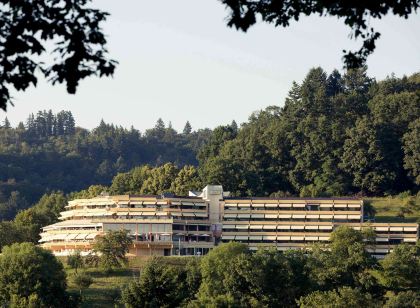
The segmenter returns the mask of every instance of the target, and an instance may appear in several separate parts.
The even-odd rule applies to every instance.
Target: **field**
[[[119,302],[119,298],[120,290],[131,281],[138,278],[141,269],[147,261],[149,257],[137,257],[130,259],[127,268],[123,269],[116,269],[109,273],[104,272],[98,268],[88,268],[80,270],[85,272],[92,276],[93,282],[91,286],[87,289],[82,291],[82,297],[83,299],[82,308],[98,307],[124,307]],[[78,286],[74,285],[72,278],[74,274],[74,270],[67,267],[65,263],[65,258],[61,258],[61,260],[64,264],[66,269],[68,280],[68,291],[76,293],[80,293]],[[169,264],[176,265],[180,265],[185,264],[186,257],[165,257],[163,260]]]
[[[87,289],[82,291],[83,302],[82,307],[123,307],[118,302],[120,289],[138,276],[140,272],[136,269],[118,269],[109,274],[103,272],[99,269],[90,268],[83,270],[93,277],[93,284]],[[72,276],[75,270],[67,269],[68,283],[68,291],[77,293],[79,292],[79,288],[72,283]]]
[[[377,222],[420,222],[420,198],[396,196],[392,197],[374,198],[367,198],[363,200],[370,202],[376,211],[375,220]]]

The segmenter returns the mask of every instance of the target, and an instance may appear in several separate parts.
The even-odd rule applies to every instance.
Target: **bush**
[[[74,268],[76,273],[79,268],[83,268],[84,265],[83,258],[81,255],[80,251],[75,251],[73,254],[68,256],[67,259],[67,263],[73,270]]]
[[[57,260],[52,253],[30,243],[22,243],[4,247],[0,256],[0,306],[9,306],[12,301],[18,306],[22,305],[26,306],[32,303],[39,303],[39,306],[50,307],[67,307],[68,301],[68,295],[66,291],[66,275],[64,271],[62,263]]]
[[[386,308],[413,308],[420,307],[420,303],[419,294],[415,292],[411,291],[406,291],[404,292],[400,292],[396,294],[392,294],[387,301],[384,306]]]
[[[78,273],[73,276],[73,283],[79,288],[80,292],[81,293],[83,289],[86,289],[90,287],[90,286],[93,282],[93,278],[89,275],[85,273]]]

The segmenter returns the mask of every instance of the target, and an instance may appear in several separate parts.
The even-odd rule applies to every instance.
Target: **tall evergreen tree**
[[[3,123],[3,128],[9,129],[10,127],[11,129],[11,125],[7,117],[6,117]]]
[[[183,134],[187,135],[191,133],[192,131],[192,127],[189,121],[187,121],[183,129]]]

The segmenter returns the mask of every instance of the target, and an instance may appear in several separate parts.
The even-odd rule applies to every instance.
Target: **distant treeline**
[[[103,191],[114,193],[158,194],[166,191],[183,194],[208,184],[221,184],[234,195],[285,196],[291,195],[310,196],[373,195],[395,194],[406,191],[417,193],[420,183],[420,73],[401,78],[392,76],[382,81],[376,81],[368,77],[365,69],[349,71],[342,75],[337,71],[328,74],[320,68],[313,68],[300,84],[294,82],[283,107],[272,106],[252,114],[247,122],[238,127],[236,123],[209,129],[193,131],[188,121],[181,134],[159,119],[154,128],[146,130],[143,134],[133,128],[127,129],[102,122],[91,131],[76,126],[71,111],[62,111],[55,115],[50,111],[39,112],[13,129],[7,119],[0,131],[0,219],[12,219],[17,212],[35,202],[44,193],[59,190],[67,193],[85,190],[71,196],[92,196]]]
[[[50,111],[40,111],[35,116],[31,114],[25,123],[19,123],[16,128],[11,127],[10,122],[6,119],[0,129],[0,220],[13,218],[18,211],[37,201],[44,193],[59,190],[67,193],[80,190],[94,184],[109,185],[113,177],[119,172],[125,172],[136,166],[147,164],[154,166],[159,166],[166,162],[173,162],[176,166],[191,165],[197,165],[196,154],[212,133],[207,129],[193,131],[188,121],[183,132],[179,133],[159,119],[155,127],[147,130],[143,134],[133,128],[127,129],[102,122],[92,131],[75,126],[74,116],[68,111],[64,111],[54,114]]]

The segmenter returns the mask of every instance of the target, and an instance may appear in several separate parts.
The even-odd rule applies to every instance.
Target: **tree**
[[[233,132],[237,134],[238,132],[238,126],[235,120],[232,120],[231,125],[231,129],[232,127]]]
[[[73,283],[79,288],[80,296],[82,296],[82,290],[89,288],[90,286],[93,282],[93,278],[89,275],[85,273],[79,273],[75,272],[77,273],[73,276]]]
[[[124,230],[119,231],[111,231],[107,232],[104,236],[97,238],[97,239],[94,245],[94,251],[100,255],[100,262],[101,266],[107,270],[111,270],[113,268],[119,268],[127,263],[126,253],[128,253],[130,245],[132,244],[132,240],[128,236],[127,232]]]
[[[102,193],[107,193],[110,188],[106,186],[100,185],[92,185],[88,187],[90,188],[81,191],[69,194],[68,199],[69,197],[69,200],[80,198],[91,198],[99,196]]]
[[[12,191],[9,197],[5,202],[1,203],[0,204],[0,219],[5,220],[12,220],[15,216],[18,211],[21,210],[28,208],[29,204],[19,191]]]
[[[220,0],[230,11],[227,26],[246,31],[259,20],[257,16],[263,21],[268,23],[272,23],[276,26],[288,27],[292,20],[298,21],[302,15],[308,16],[313,14],[321,16],[330,16],[343,19],[345,24],[349,26],[352,30],[352,36],[356,39],[360,37],[363,41],[362,47],[357,52],[344,51],[344,63],[347,68],[353,68],[362,67],[369,55],[374,51],[376,40],[380,37],[380,33],[369,27],[369,22],[370,18],[381,18],[390,12],[395,15],[401,17],[408,18],[411,14],[415,14],[417,9],[420,5],[418,1],[408,0],[401,1],[395,0],[387,1],[386,3],[378,2],[373,4],[369,3],[358,3],[338,1],[317,1],[313,2],[284,0],[278,1],[273,0],[269,1],[261,0],[256,1],[236,0]]]
[[[402,292],[398,292],[400,293],[390,295],[384,306],[386,308],[402,308],[400,307],[409,308],[415,308],[420,306],[420,300],[417,293],[413,291],[404,291]]]
[[[299,307],[304,308],[312,308],[325,307],[326,304],[329,307],[346,307],[350,308],[369,307],[376,307],[377,303],[373,300],[370,294],[361,292],[361,290],[347,287],[342,287],[337,290],[329,291],[316,291],[306,296],[300,298],[298,302]]]
[[[382,283],[389,289],[397,292],[401,290],[405,290],[410,289],[420,291],[420,245],[418,244],[414,246],[406,244],[402,244],[395,247],[392,252],[385,256],[385,257],[380,263],[382,267],[382,271],[380,271]]]
[[[404,169],[408,170],[408,174],[413,180],[415,184],[420,185],[420,143],[418,142],[420,139],[420,118],[418,118],[409,125],[409,130],[404,134],[403,139],[404,161]]]
[[[192,128],[190,123],[191,122],[187,121],[183,129],[183,134],[187,135],[191,133],[192,132]]]
[[[159,118],[156,123],[154,128],[159,131],[163,131],[165,128],[165,124],[163,120],[161,119],[163,118]]]
[[[352,288],[357,288],[376,297],[382,296],[382,291],[377,280],[369,271],[375,264],[375,260],[366,250],[368,241],[371,236],[370,232],[365,234],[346,226],[340,226],[332,232],[330,239],[331,243],[325,247],[316,244],[311,250],[311,253],[308,259],[308,267],[310,271],[309,275],[312,281],[316,284],[318,289],[323,290],[330,290],[342,286],[348,286]]]
[[[217,156],[224,143],[229,140],[231,140],[235,138],[237,134],[230,125],[225,126],[220,126],[215,128],[212,133],[210,139],[200,150],[197,156],[200,164],[204,164],[207,159]]]
[[[147,262],[141,273],[138,281],[133,281],[126,287],[122,291],[121,301],[125,304],[126,307],[179,307],[182,302],[189,297],[194,295],[189,293],[194,290],[187,289],[186,278],[186,274],[185,270],[175,266],[166,264],[164,260],[160,257],[155,257]]]
[[[171,184],[171,191],[177,195],[182,196],[186,196],[190,190],[199,190],[203,188],[203,185],[200,179],[197,169],[193,166],[184,166],[178,173],[176,177]]]
[[[11,86],[18,90],[25,90],[31,85],[37,86],[36,70],[40,72],[53,84],[60,83],[66,83],[68,93],[74,94],[80,80],[93,75],[106,76],[112,75],[117,61],[107,59],[106,40],[100,25],[106,18],[108,14],[96,9],[89,8],[90,0],[79,0],[68,3],[64,6],[59,2],[42,0],[35,5],[32,1],[22,1],[18,3],[7,1],[0,7],[0,19],[2,23],[0,27],[0,63],[1,80],[0,87],[0,108],[6,110],[7,106],[12,101],[9,90]],[[42,61],[40,55],[50,54],[46,47],[53,44],[51,61]]]
[[[0,256],[0,304],[8,307],[8,303],[17,297],[18,298],[29,300],[36,298],[43,307],[67,307],[68,294],[66,292],[66,276],[61,263],[53,256],[51,252],[45,250],[30,243],[22,243],[4,247]]]
[[[25,241],[37,243],[40,238],[39,234],[41,227],[57,222],[60,212],[64,210],[65,205],[67,205],[67,199],[62,192],[53,192],[48,194],[44,194],[37,203],[30,208],[19,212],[14,220],[15,227],[21,232],[20,238]]]
[[[80,251],[77,250],[72,254],[68,256],[67,257],[67,263],[71,268],[75,269],[75,273],[77,274],[77,271],[78,269],[83,267],[84,263],[83,258],[81,255]]]
[[[9,129],[10,127],[11,129],[11,126],[10,122],[7,117],[6,117],[3,124],[3,128]]]
[[[369,117],[364,117],[356,122],[356,126],[348,131],[348,138],[345,140],[341,165],[343,169],[353,176],[353,184],[365,193],[371,193],[378,194],[390,190],[396,177],[395,169],[392,168],[392,157],[388,157],[385,148],[384,140],[381,136],[381,131],[374,125]]]
[[[231,266],[235,259],[247,253],[248,249],[246,245],[240,243],[232,242],[226,244],[222,244],[210,251],[207,255],[202,258],[200,266],[201,270],[202,282],[197,297],[201,301],[205,302],[209,299],[212,298],[216,299],[220,294],[229,294],[232,284],[240,284],[240,281],[234,279],[238,278],[235,274],[235,266]],[[234,293],[229,295],[234,296]]]
[[[9,221],[1,221],[0,224],[0,250],[5,246],[10,245],[16,242],[21,242],[22,240],[22,232],[13,222]]]
[[[292,284],[293,282],[293,271],[287,259],[279,252],[273,249],[274,250],[260,250],[251,256],[249,266],[240,265],[239,273],[243,275],[246,281],[249,285],[249,293],[265,307],[286,307],[295,305],[296,289]]]
[[[170,163],[166,163],[165,165],[152,169],[148,178],[144,181],[141,189],[142,193],[149,194],[161,194],[170,191],[172,183],[177,176],[178,170],[174,165]]]

